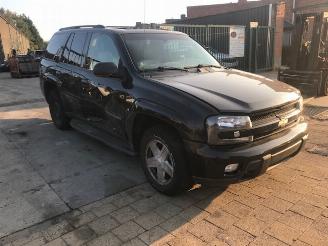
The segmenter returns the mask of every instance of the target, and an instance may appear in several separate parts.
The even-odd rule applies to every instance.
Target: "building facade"
[[[3,59],[7,59],[10,54],[12,49],[16,49],[17,53],[19,54],[23,54],[27,53],[27,52],[30,47],[30,43],[28,38],[23,34],[17,30],[17,28],[10,24],[5,18],[0,15],[0,61],[1,63]]]

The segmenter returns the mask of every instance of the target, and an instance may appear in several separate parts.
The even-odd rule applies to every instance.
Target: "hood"
[[[194,73],[188,73],[182,72],[173,76],[169,76],[167,72],[164,77],[163,75],[155,76],[152,79],[190,94],[211,105],[221,112],[237,112],[248,113],[279,106],[298,99],[300,95],[298,90],[284,83],[266,78],[262,76],[237,70],[229,70],[223,69],[216,72]]]

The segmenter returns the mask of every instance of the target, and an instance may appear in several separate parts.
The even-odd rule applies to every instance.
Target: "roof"
[[[185,34],[180,32],[163,30],[153,29],[134,29],[124,28],[108,27],[97,25],[95,26],[77,26],[61,28],[59,31],[60,32],[66,32],[74,30],[75,31],[95,30],[105,30],[109,31],[113,33],[122,34],[145,34],[143,33],[150,34],[170,34],[175,33],[173,34],[187,35]]]

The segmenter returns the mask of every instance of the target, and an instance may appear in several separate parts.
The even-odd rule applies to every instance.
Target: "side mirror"
[[[96,76],[103,77],[120,77],[118,73],[118,68],[114,63],[110,62],[99,62],[101,63],[97,63],[94,67],[93,72]]]

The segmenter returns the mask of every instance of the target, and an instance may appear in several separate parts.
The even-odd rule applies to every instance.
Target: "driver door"
[[[120,65],[120,54],[110,34],[101,32],[94,32],[91,36],[87,53],[84,66],[86,70],[85,77],[81,82],[82,92],[82,102],[83,114],[88,123],[96,127],[120,138],[124,138],[124,122],[126,109],[125,106],[125,91],[119,78],[105,77],[98,77],[93,74],[93,69],[96,64],[100,62],[113,62],[118,68]]]

